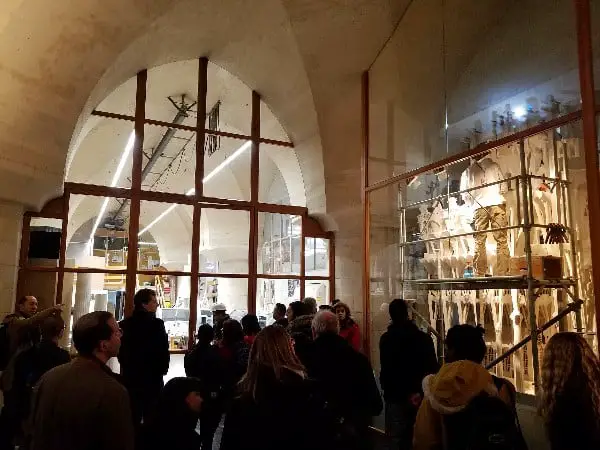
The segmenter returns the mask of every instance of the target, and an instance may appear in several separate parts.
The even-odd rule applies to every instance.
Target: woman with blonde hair
[[[233,402],[226,415],[220,450],[266,450],[319,448],[319,437],[313,430],[318,412],[314,396],[314,388],[312,382],[308,381],[305,369],[296,356],[294,352],[292,339],[282,327],[268,326],[257,335],[251,350],[247,372],[238,385],[239,395]],[[266,423],[270,429],[265,433],[258,431],[263,429]]]
[[[542,387],[540,411],[545,422],[546,430],[552,450],[574,450],[600,447],[600,364],[592,349],[582,336],[571,332],[564,332],[552,336],[544,351],[542,374]]]

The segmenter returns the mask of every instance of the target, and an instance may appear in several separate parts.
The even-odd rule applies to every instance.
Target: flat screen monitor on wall
[[[30,235],[30,239],[28,255],[28,259],[59,259],[61,234],[61,230],[55,231],[50,231],[47,229],[42,230],[31,230]]]

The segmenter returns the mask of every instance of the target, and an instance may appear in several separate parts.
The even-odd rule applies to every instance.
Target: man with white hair
[[[333,406],[336,413],[355,428],[358,435],[365,446],[368,441],[368,428],[373,416],[379,415],[383,407],[381,398],[370,363],[365,355],[354,350],[339,334],[339,323],[336,315],[329,311],[321,311],[316,314],[312,322],[314,341],[310,359],[307,365],[308,375],[322,385],[329,404]]]

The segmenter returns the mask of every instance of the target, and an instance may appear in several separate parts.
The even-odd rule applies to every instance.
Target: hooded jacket
[[[294,347],[296,354],[305,367],[309,364],[312,357],[313,349],[312,325],[313,315],[304,315],[298,317],[290,322],[287,328],[288,332],[294,341]]]
[[[484,392],[499,397],[508,405],[512,407],[513,400],[512,385],[506,381],[499,393],[494,383],[492,376],[482,365],[470,361],[462,360],[444,365],[437,375],[430,375],[424,378],[422,386],[424,394],[424,398],[417,415],[414,431],[413,444],[413,450],[441,450],[443,446],[442,425],[443,416],[461,412],[473,398]]]

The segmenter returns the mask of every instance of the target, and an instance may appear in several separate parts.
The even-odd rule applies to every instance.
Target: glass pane
[[[369,183],[373,184],[381,179],[419,167],[439,158],[445,151],[444,127],[445,121],[444,89],[443,24],[443,0],[424,0],[410,3],[396,31],[375,62],[369,72],[370,103],[369,108],[370,121],[369,152]]]
[[[593,331],[595,322],[587,202],[586,170],[580,122],[576,122],[525,139],[522,147],[512,142],[475,158],[438,169],[413,180],[386,187],[370,193],[371,302],[373,330],[383,330],[385,321],[376,315],[384,312],[392,298],[402,297],[413,304],[420,314],[419,321],[441,326],[440,331],[459,323],[481,324],[485,329],[489,363],[518,342],[531,331],[529,308],[535,306],[536,326],[541,327],[572,301],[571,296],[584,300],[581,314],[572,314],[543,333],[536,344],[541,360],[545,344],[550,336],[560,330]],[[512,379],[520,392],[533,392],[534,373],[540,368],[534,364],[532,351],[535,347],[528,346],[494,368],[494,373]],[[560,287],[546,288],[528,297],[524,278],[528,273],[530,268],[533,283],[546,287],[549,280]],[[526,176],[524,182],[517,183],[514,175],[520,173],[521,158],[525,161]],[[426,193],[410,193],[420,180]],[[526,214],[533,226],[528,235],[524,226]],[[434,177],[438,178],[440,189],[430,189]],[[532,265],[527,267],[527,255],[530,251]],[[593,344],[594,337],[592,333],[587,335]]]
[[[330,284],[328,280],[305,280],[305,297],[311,297],[316,299],[318,306],[322,305],[326,305],[330,304]]]
[[[144,135],[142,174],[142,189],[152,191],[169,192],[182,194],[193,193],[196,158],[195,150],[196,146],[196,133],[191,131],[162,127],[151,125],[146,125]],[[179,119],[182,115],[173,108],[176,119],[170,118],[177,123],[195,126],[195,119],[185,116]]]
[[[208,67],[207,92],[206,110],[208,115],[213,110],[218,110],[213,115],[212,126],[207,117],[207,128],[247,135],[251,134],[251,116],[252,90],[239,79],[224,69],[209,61]]]
[[[108,311],[112,313],[118,322],[124,318],[125,297],[124,288],[124,284],[118,284],[112,283],[111,275],[103,273],[65,273],[64,278],[64,287],[63,300],[65,306],[63,316],[66,321],[66,330],[63,338],[65,346],[71,346],[72,327],[78,321],[80,317],[94,311]]]
[[[260,111],[261,117],[261,137],[276,140],[287,142],[290,142],[291,140],[284,129],[282,125],[266,103],[261,100],[261,107]]]
[[[206,277],[199,277],[198,300],[197,327],[205,323],[213,325],[213,313],[212,309],[214,305],[219,304],[225,305],[227,313],[236,320],[240,320],[248,312],[248,280],[244,278]]]
[[[126,269],[130,202],[126,199],[78,195],[71,195],[69,205],[69,219],[67,233],[67,240],[66,267],[82,267],[102,269]]]
[[[448,153],[454,153],[506,135],[580,108],[580,103],[574,6],[572,0],[556,0],[549,9],[547,2],[532,0],[519,3],[519,8],[510,8],[500,11],[488,2],[474,2],[466,8],[453,7],[452,2],[446,3],[446,69],[448,132]],[[486,43],[491,36],[502,46]]]
[[[140,226],[138,252],[138,270],[156,270],[160,268],[176,271],[189,271],[192,234],[193,207],[189,205],[145,201],[141,201],[140,212]]]
[[[134,123],[128,121],[93,117],[84,126],[75,145],[73,158],[69,166],[66,177],[67,181],[107,186],[128,188],[131,184],[131,171],[133,148],[135,140],[133,131]]]
[[[204,176],[203,180],[205,197],[250,201],[250,175],[251,141],[245,141],[231,138],[217,137],[212,148],[205,148],[204,165]],[[207,146],[211,140],[207,139]]]
[[[250,222],[250,212],[242,210],[234,210],[203,208],[201,213],[200,234],[200,273],[248,273],[248,265]]]
[[[19,284],[16,299],[20,298],[27,295],[35,296],[38,301],[38,311],[40,311],[51,307],[55,304],[56,292],[57,274],[54,272],[41,272],[30,270],[24,270],[19,275]]]
[[[281,214],[265,213],[260,212],[258,217],[259,221],[258,232],[259,251],[258,258],[258,269],[259,273],[270,274],[300,274],[301,241],[301,216],[297,216]]]
[[[174,122],[187,125],[196,126],[198,80],[198,60],[187,60],[161,65],[148,70],[146,102],[146,118],[167,122]]]
[[[158,302],[159,306],[157,310],[156,316],[164,321],[166,330],[169,338],[169,348],[172,350],[179,350],[186,349],[188,345],[190,306],[190,276],[176,276],[168,275],[154,276],[138,274],[138,288],[149,288],[156,292]]]
[[[60,251],[62,228],[63,221],[59,219],[43,218],[32,218],[30,224],[30,230],[28,256],[27,263],[32,266],[57,267]]]
[[[329,276],[329,240],[321,238],[305,238],[305,272],[306,276]]]
[[[287,306],[292,302],[300,300],[300,279],[257,279],[257,295],[258,295],[256,307],[257,312],[260,316],[264,316],[269,323],[273,322],[272,317],[273,309],[276,303],[281,303]]]
[[[294,149],[286,147],[263,144],[261,144],[259,156],[260,160],[259,193],[259,202],[284,205],[306,206],[305,186],[302,172]]]
[[[96,109],[100,111],[109,112],[133,116],[135,115],[135,105],[137,82],[137,77],[134,76],[122,84],[103,100]],[[98,119],[92,118],[93,121]]]

